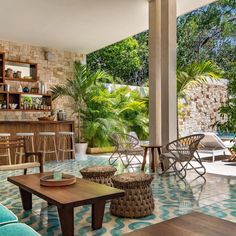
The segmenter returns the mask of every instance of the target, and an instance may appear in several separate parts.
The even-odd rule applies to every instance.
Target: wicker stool
[[[28,142],[31,146],[31,152],[34,152],[35,151],[34,146],[34,133],[16,133],[17,138],[18,137],[27,139]],[[17,149],[15,155],[15,160],[14,162],[16,165],[17,161],[17,156],[19,156],[19,163],[22,163],[22,158],[25,154],[24,153],[23,147],[21,147]],[[33,161],[35,162],[35,156],[31,156],[33,157]]]
[[[13,164],[11,162],[11,157],[10,150],[11,149],[7,148],[1,151],[4,151],[0,153],[0,157],[5,157],[8,159],[8,163],[9,165]],[[11,133],[0,133],[0,142],[2,141],[4,142],[8,140],[9,140],[10,134]]]
[[[142,173],[126,173],[112,177],[112,180],[114,187],[125,190],[125,196],[123,197],[111,200],[110,210],[110,214],[121,217],[134,218],[143,217],[152,214],[154,207],[154,201],[150,185],[153,179],[153,177],[149,175]]]
[[[75,147],[74,132],[58,132],[58,154],[59,158],[61,153],[62,155],[62,159],[64,162],[65,153],[72,153],[72,157],[75,159]]]
[[[97,183],[104,184],[108,186],[113,186],[111,179],[112,175],[113,177],[114,175],[117,170],[112,166],[95,166],[91,167],[87,167],[80,170],[80,172],[84,179],[86,179]]]
[[[43,162],[45,162],[45,158],[46,154],[53,154],[54,152],[57,161],[58,161],[58,157],[56,144],[56,140],[55,136],[56,136],[55,132],[39,132],[38,135],[39,140],[38,145],[38,152],[42,152],[43,156]]]

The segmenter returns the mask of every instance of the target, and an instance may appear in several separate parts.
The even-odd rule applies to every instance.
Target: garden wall
[[[227,80],[222,79],[218,81],[210,81],[206,84],[200,85],[194,88],[189,88],[186,93],[186,101],[181,100],[182,108],[180,112],[179,119],[179,132],[181,136],[192,134],[194,132],[203,131],[201,132],[213,131],[217,130],[211,126],[217,121],[225,121],[227,117],[221,117],[218,111],[218,109],[223,103],[227,101]]]
[[[61,84],[67,79],[71,78],[73,74],[73,62],[76,60],[85,61],[85,55],[66,51],[63,51],[26,44],[7,41],[0,40],[0,51],[5,52],[6,59],[28,62],[37,63],[39,80],[47,84],[48,90],[52,86],[57,84]],[[42,116],[42,112],[24,112],[19,111],[15,112],[4,112],[0,110],[0,120],[37,120],[37,117]],[[69,117],[72,115],[72,111],[70,107],[70,101],[66,98],[58,99],[53,102],[53,108],[57,110],[61,109],[65,109]],[[10,88],[16,91],[19,86],[19,82],[10,82]],[[26,86],[31,87],[32,83],[25,82],[21,82],[22,87]],[[51,58],[47,60],[45,56],[45,52],[50,52]]]

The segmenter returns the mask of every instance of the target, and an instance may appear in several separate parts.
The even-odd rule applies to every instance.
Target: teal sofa
[[[30,227],[25,224],[19,223],[18,220],[17,216],[12,212],[0,203],[0,236],[39,236],[39,234]]]

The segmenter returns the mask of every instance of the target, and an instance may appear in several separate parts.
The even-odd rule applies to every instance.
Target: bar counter
[[[15,133],[22,132],[31,132],[36,134],[38,132],[52,132],[69,131],[74,132],[74,121],[25,121],[27,120],[20,121],[16,120],[18,121],[0,121],[0,133],[10,133],[13,137]]]
[[[7,120],[9,121],[0,121],[0,133],[10,133],[11,137],[15,137],[16,132],[17,133],[34,133],[34,138],[35,148],[37,151],[37,144],[38,140],[37,136],[38,132],[54,132],[56,133],[61,131],[65,131],[74,132],[74,121],[28,121],[24,120],[20,121],[19,120],[15,121],[11,121]],[[46,157],[47,162],[49,160],[55,159],[54,155],[49,154],[47,158]],[[65,157],[69,159],[69,156]]]

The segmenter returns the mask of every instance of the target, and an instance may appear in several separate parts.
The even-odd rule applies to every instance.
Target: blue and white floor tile
[[[201,177],[195,180],[194,173],[190,173],[186,182],[179,181],[175,176],[159,176],[154,173],[154,179],[152,183],[152,188],[155,201],[155,209],[152,215],[143,218],[135,219],[128,219],[120,218],[110,215],[109,210],[109,202],[106,206],[102,230],[91,231],[91,206],[86,206],[75,208],[75,235],[83,236],[92,235],[108,235],[117,236],[163,221],[194,211],[198,211],[223,219],[236,223],[236,179],[227,177],[212,175],[206,175],[206,184]],[[33,210],[23,212],[18,188],[6,180],[7,176],[23,174],[21,171],[15,171],[13,172],[6,172],[0,173],[0,202],[13,211],[18,216],[19,221],[29,225],[42,235],[54,236],[61,235],[60,226],[56,208],[55,206],[48,206],[46,202],[35,196],[33,198]],[[79,170],[85,166],[100,165],[104,165],[108,164],[108,158],[99,156],[89,156],[84,158],[79,157],[75,160],[56,163],[56,162],[47,163],[45,166],[45,171],[60,170],[67,173],[71,173],[77,176],[80,176]],[[129,171],[118,165],[118,172]]]

